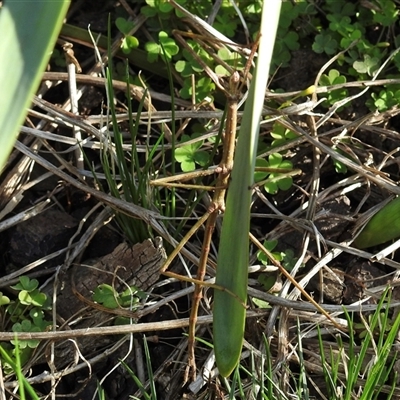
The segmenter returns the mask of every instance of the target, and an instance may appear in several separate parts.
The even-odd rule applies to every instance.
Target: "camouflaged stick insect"
[[[241,90],[244,83],[245,79],[241,77],[238,71],[233,70],[226,88],[221,82],[221,78],[206,66],[204,66],[206,71],[220,90],[224,93],[227,99],[228,106],[225,129],[222,140],[223,145],[222,154],[222,159],[218,167],[206,173],[203,170],[199,175],[203,176],[214,173],[218,174],[213,196],[212,201],[206,212],[202,217],[192,228],[173,252],[162,269],[162,274],[180,279],[184,277],[182,277],[168,271],[167,269],[173,259],[179,252],[189,238],[205,223],[205,233],[197,273],[196,279],[192,279],[184,278],[184,280],[195,283],[195,288],[190,317],[190,322],[188,340],[188,364],[185,373],[184,381],[186,381],[190,378],[195,379],[196,375],[195,351],[195,335],[196,323],[199,305],[202,297],[202,289],[212,237],[218,216],[225,211],[225,194],[228,186],[230,174],[233,166],[233,160],[236,138],[238,105],[241,97]],[[247,77],[257,45],[257,42],[253,47],[243,75]],[[227,292],[229,296],[233,297],[244,308],[244,303],[233,293],[217,285],[212,285],[215,289]],[[179,34],[175,32],[178,41],[189,51],[192,51]],[[195,173],[190,173],[187,178],[192,178]],[[182,179],[186,174],[182,174],[176,179]],[[202,63],[201,59],[197,59],[198,63]],[[151,183],[158,185],[157,181]],[[197,54],[192,54],[195,58]]]

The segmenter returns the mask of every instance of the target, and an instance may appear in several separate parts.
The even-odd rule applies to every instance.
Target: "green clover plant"
[[[170,61],[179,51],[179,47],[175,42],[175,40],[169,37],[167,32],[163,31],[160,31],[158,36],[159,38],[159,43],[154,42],[150,42],[146,43],[145,47],[148,53],[148,58],[149,62],[157,61],[159,57],[164,60]]]
[[[278,153],[269,155],[268,160],[258,158],[256,161],[256,171],[254,177],[254,181],[259,185],[263,185],[267,193],[272,194],[276,194],[280,190],[288,190],[292,186],[293,182],[292,177],[287,175],[287,173],[293,171],[293,165],[289,160],[284,160],[282,155]],[[270,168],[273,172],[267,172]]]
[[[205,167],[209,162],[209,153],[205,151],[199,150],[202,146],[204,142],[203,140],[199,140],[194,143],[191,143],[180,147],[175,150],[175,157],[176,161],[180,163],[181,168],[183,172],[190,172],[195,170],[197,165],[201,167]],[[183,135],[181,142],[186,142],[196,137],[196,135],[192,135],[192,138],[187,135]]]
[[[125,308],[129,309],[130,311],[134,311],[138,308],[140,301],[146,297],[146,294],[142,291],[134,286],[127,288],[121,293],[117,292],[113,287],[107,284],[100,284],[94,291],[92,297],[93,301],[97,302],[105,307],[110,309]],[[116,325],[125,325],[131,323],[131,319],[127,317],[123,316],[118,316],[113,323]]]
[[[339,71],[335,69],[331,69],[328,73],[328,75],[322,74],[321,78],[319,82],[320,86],[324,86],[339,85],[346,83],[347,79],[344,75],[341,75]],[[330,106],[334,104],[338,101],[342,100],[348,96],[348,90],[344,88],[341,88],[337,90],[332,90],[328,92],[326,96],[327,100],[323,103]]]
[[[275,260],[279,261],[285,269],[290,272],[293,268],[297,260],[294,256],[294,252],[290,249],[285,250],[285,252],[278,252],[274,250],[278,244],[278,240],[267,240],[263,242],[263,246],[271,253]],[[260,250],[257,253],[257,259],[264,265],[270,265],[270,261],[265,253]]]
[[[45,332],[52,323],[46,319],[45,311],[51,310],[50,301],[46,294],[41,292],[38,288],[39,282],[35,279],[31,279],[26,276],[21,276],[18,283],[10,287],[18,292],[18,296],[14,301],[0,293],[0,308],[4,314],[5,328],[6,330],[8,323],[11,323],[11,331],[16,332]],[[39,340],[29,339],[31,340],[11,340],[10,343],[4,343],[2,346],[7,353],[11,360],[15,362],[17,356],[21,358],[22,365],[28,361],[40,342]],[[3,365],[5,373],[11,373],[13,370],[9,364],[2,358]]]
[[[111,286],[107,284],[100,284],[94,291],[92,297],[93,301],[97,302],[105,307],[110,309],[114,309],[122,307],[134,307],[139,301],[145,297],[145,294],[137,288],[133,286],[119,293]]]
[[[274,148],[282,145],[294,139],[298,138],[299,135],[291,130],[286,128],[283,125],[276,123],[273,126],[272,130],[270,131],[270,135],[273,139],[273,140],[270,145],[269,148]]]
[[[137,38],[131,35],[129,35],[129,33],[134,27],[134,23],[124,18],[120,17],[118,17],[115,22],[116,25],[119,30],[124,36],[124,38],[121,44],[121,48],[122,50],[125,54],[129,54],[131,51],[139,46],[139,42]]]

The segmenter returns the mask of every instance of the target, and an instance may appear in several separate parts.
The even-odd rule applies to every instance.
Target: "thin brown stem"
[[[212,202],[209,208],[210,215],[207,221],[203,242],[201,256],[197,274],[197,281],[203,281],[206,269],[212,236],[216,222],[219,213],[224,211],[225,207],[225,196],[232,168],[236,137],[238,98],[238,88],[240,81],[240,77],[237,71],[230,78],[229,86],[228,107],[225,131],[223,138],[223,148],[222,159],[217,170],[219,173]],[[195,336],[196,324],[199,306],[202,296],[202,285],[196,284],[192,302],[189,331],[188,344],[188,363],[184,378],[186,382],[189,377],[195,380],[196,374],[195,351]]]

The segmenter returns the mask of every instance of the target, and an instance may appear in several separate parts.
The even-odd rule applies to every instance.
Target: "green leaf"
[[[13,325],[12,330],[14,332],[40,332],[41,330],[36,326],[32,325],[32,322],[28,320],[24,320],[20,323],[18,322]],[[32,340],[19,340],[18,343],[18,347],[22,349],[28,347],[32,349],[36,348],[39,344],[41,340],[30,339]],[[15,345],[17,343],[13,340],[11,340],[11,343]]]
[[[265,189],[267,193],[272,194],[276,194],[278,192],[279,188],[277,183],[273,181],[267,181],[264,185],[264,189]]]
[[[211,79],[207,77],[203,77],[196,81],[195,92],[195,100],[197,103],[202,101],[207,98],[210,102],[214,99],[210,98],[210,93],[212,93],[215,89],[215,85]],[[191,98],[192,94],[192,90],[191,79],[187,79],[184,83],[186,87],[189,86],[188,92],[189,96],[185,98]]]
[[[270,309],[271,307],[269,303],[267,301],[256,298],[252,298],[253,303],[259,308],[262,309]]]
[[[375,11],[376,10],[373,11],[374,17],[373,16],[374,21],[378,24],[380,24],[385,27],[388,27],[396,23],[397,23],[398,19],[399,10],[397,8],[396,4],[392,1],[386,1],[382,4],[381,4],[379,8],[380,8],[379,12]]]
[[[259,182],[266,178],[269,174],[268,172],[260,171],[255,171],[254,176],[254,180],[255,182]],[[255,167],[262,168],[268,168],[270,165],[267,160],[259,158],[256,159]]]
[[[264,183],[264,187],[267,192],[271,194],[276,194],[279,189],[284,190],[288,190],[292,186],[293,182],[292,178],[290,176],[286,176],[284,173],[263,171],[256,171],[254,175],[255,177],[255,182],[262,182],[268,175],[268,179]],[[294,167],[291,162],[287,160],[283,160],[283,156],[279,153],[273,153],[268,157],[268,161],[261,159],[256,159],[256,167],[260,168],[269,168],[290,170]]]
[[[176,71],[180,73],[182,77],[187,77],[192,75],[193,71],[192,67],[190,63],[184,60],[180,60],[176,62],[175,67]]]
[[[17,284],[13,286],[11,286],[13,289],[18,290],[32,291],[36,289],[37,288],[39,284],[38,280],[34,279],[31,280],[28,276],[20,276],[19,279],[20,283]]]
[[[40,331],[44,331],[47,327],[51,325],[51,322],[45,320],[45,315],[42,309],[38,307],[35,307],[30,310],[29,315],[32,319],[34,325],[40,329]]]
[[[272,153],[268,158],[269,166],[272,168],[278,168],[280,165],[282,161],[283,156],[279,153]]]
[[[366,73],[370,76],[373,76],[374,73],[379,67],[380,60],[367,54],[364,54],[363,57],[364,57],[364,61],[356,61],[353,63],[353,67],[358,73],[363,74],[361,73]]]
[[[270,252],[272,252],[274,250],[278,243],[278,240],[271,240],[267,241],[264,241],[263,246]]]
[[[0,306],[1,306],[5,305],[10,304],[10,300],[9,297],[5,296],[1,291],[0,294]]]
[[[133,307],[142,299],[146,298],[146,293],[140,290],[136,287],[132,286],[131,288],[127,289],[119,295],[119,297],[118,301],[121,307]]]
[[[294,257],[294,253],[293,250],[289,249],[288,249],[283,253],[284,252],[281,253],[282,259],[282,264],[285,269],[290,272],[294,267],[297,261],[297,259],[298,258]]]
[[[0,137],[0,170],[2,169],[12,148],[20,126],[23,122],[33,95],[40,84],[42,73],[45,69],[56,41],[70,2],[69,0],[62,1],[10,1],[4,2],[0,12],[0,32],[6,32],[7,38],[0,43]]]
[[[338,43],[337,42],[330,34],[322,33],[317,35],[316,34],[315,40],[312,46],[313,51],[314,51],[319,54],[323,53],[324,52],[328,55],[332,55],[336,53],[338,47]]]
[[[118,300],[117,302],[118,294],[114,289],[113,287],[107,284],[100,284],[94,291],[92,298],[94,301],[110,309],[114,309],[119,307]]]
[[[284,178],[280,178],[277,182],[278,186],[280,190],[287,190],[291,188],[293,184],[293,179],[290,177],[286,177]]]
[[[275,284],[277,279],[277,275],[275,274],[263,273],[265,274],[260,274],[258,278],[258,282],[263,286],[263,288],[267,293]],[[269,306],[265,308],[270,308],[269,303],[267,303],[268,305]]]
[[[260,32],[260,45],[254,74],[250,86],[248,97],[246,101],[235,154],[235,159],[228,191],[220,238],[220,244],[218,253],[216,283],[234,293],[236,297],[232,296],[228,291],[214,290],[213,334],[214,348],[218,370],[223,377],[228,377],[237,366],[242,351],[243,339],[246,316],[246,310],[249,252],[249,241],[248,234],[250,227],[250,214],[254,173],[261,115],[264,102],[273,46],[280,14],[281,1],[263,2]]]
[[[132,51],[131,50],[136,48],[139,46],[139,42],[136,37],[132,36],[126,36],[123,40],[121,46],[122,51],[126,54],[128,54]]]
[[[23,290],[18,294],[18,298],[21,304],[26,305],[38,306],[42,306],[46,303],[47,297],[46,295],[38,290],[29,291]]]
[[[293,31],[289,31],[285,36],[284,39],[283,39],[286,46],[290,51],[298,50],[300,46],[298,41],[299,39],[299,37],[297,33]]]
[[[209,160],[209,155],[207,152],[197,150],[203,145],[203,141],[202,140],[180,147],[175,150],[175,158],[181,165],[181,169],[185,172],[189,172],[195,170],[196,164],[202,166],[206,166]],[[188,135],[182,135],[182,141],[185,142],[191,139]],[[195,135],[192,136],[195,138]]]
[[[347,166],[339,161],[333,159],[333,163],[335,170],[337,173],[346,174],[348,170],[347,171]]]
[[[353,243],[355,247],[362,249],[378,245],[400,237],[400,199],[399,197],[393,200],[373,216]]]
[[[157,15],[157,10],[153,7],[147,6],[143,6],[140,11],[142,15],[143,15],[148,18],[149,18],[153,17]]]
[[[321,86],[340,85],[347,81],[345,76],[341,75],[339,71],[335,69],[331,69],[328,74],[329,75],[324,74],[321,76],[320,83]],[[335,103],[340,100],[344,99],[348,94],[348,90],[344,89],[332,90],[328,93],[327,102],[331,105]]]
[[[148,54],[148,61],[150,62],[154,62],[158,60],[159,52],[160,52],[160,48],[158,44],[154,42],[149,42],[145,44],[145,48]]]
[[[119,31],[124,35],[128,35],[130,31],[134,28],[135,24],[131,21],[126,20],[125,18],[119,17],[115,20],[115,23]]]
[[[175,55],[179,52],[179,48],[173,39],[169,37],[167,33],[163,31],[159,31],[159,44],[152,42],[146,43],[145,47],[148,53],[148,58],[149,62],[157,61],[159,56],[164,57],[169,61]]]
[[[25,311],[26,307],[21,305],[20,302],[12,302],[7,306],[6,310],[7,314],[9,314],[12,322],[16,322],[22,318]]]
[[[271,254],[274,258],[275,260],[279,261],[283,260],[282,259],[281,253],[277,252],[273,252],[278,243],[278,240],[273,240],[267,241],[268,240],[264,241],[263,245]],[[270,260],[264,252],[260,250],[260,251],[257,252],[257,258],[263,265],[267,265],[270,264]]]

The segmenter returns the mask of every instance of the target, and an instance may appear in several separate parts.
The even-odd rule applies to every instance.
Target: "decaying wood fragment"
[[[142,291],[146,291],[159,279],[161,267],[166,259],[166,254],[160,237],[154,240],[149,239],[133,246],[123,243],[117,246],[113,252],[94,262],[89,262],[76,265],[69,270],[63,280],[57,292],[56,310],[60,320],[64,320],[71,329],[110,325],[117,314],[129,313],[129,310],[120,309],[114,310],[108,310],[92,301],[93,291],[101,284],[112,285],[117,292],[122,292],[129,286],[134,286]],[[112,342],[112,338],[104,337],[100,338],[82,338],[77,341],[82,354],[91,356],[97,348],[106,346]],[[76,348],[68,341],[56,346],[56,368],[62,368],[73,360]]]

